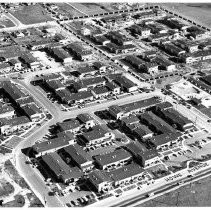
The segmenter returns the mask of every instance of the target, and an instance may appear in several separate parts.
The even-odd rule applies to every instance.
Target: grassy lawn
[[[5,197],[14,192],[14,187],[8,182],[4,179],[1,179],[0,182],[0,197]]]
[[[7,17],[1,17],[0,20],[0,28],[5,28],[14,27],[15,25],[11,20],[6,18]]]
[[[29,199],[30,203],[30,207],[44,207],[42,203],[40,201],[35,195],[35,194],[32,193],[28,193],[26,194],[28,199]]]
[[[16,147],[19,143],[21,140],[21,138],[17,136],[13,136],[9,141],[5,143],[5,145],[7,148],[11,148],[12,149]]]
[[[8,149],[1,146],[0,147],[0,153],[6,155],[4,154],[11,153],[12,151]]]
[[[181,79],[181,76],[175,76],[171,77],[159,79],[156,80],[156,84],[154,85],[155,87],[160,89],[165,87],[167,85],[172,83],[177,82]]]
[[[19,175],[17,171],[13,165],[10,160],[9,160],[5,162],[4,168],[5,172],[7,172],[17,184],[21,187],[26,189],[30,189],[28,185],[23,178]]]
[[[23,207],[25,203],[25,200],[23,196],[21,195],[16,195],[14,196],[15,200],[9,202],[4,204],[3,207]]]
[[[22,8],[15,11],[10,11],[11,14],[15,17],[22,23],[28,25],[26,24],[31,24],[40,23],[53,20],[46,12],[41,6],[41,5],[36,4],[36,5],[23,6]]]

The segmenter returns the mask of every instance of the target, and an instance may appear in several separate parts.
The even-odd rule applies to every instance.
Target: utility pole
[[[196,116],[194,124],[194,126],[196,126],[197,116]]]
[[[45,206],[47,203],[47,201],[45,195],[44,196],[44,200]]]
[[[176,206],[178,206],[179,199],[180,191],[178,191],[177,197]]]
[[[166,102],[166,95],[164,98],[164,102]]]

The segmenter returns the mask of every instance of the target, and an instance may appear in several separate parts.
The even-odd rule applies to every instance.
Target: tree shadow
[[[23,154],[31,158],[32,157],[33,157],[32,147],[26,147],[28,148],[23,148],[21,151]]]

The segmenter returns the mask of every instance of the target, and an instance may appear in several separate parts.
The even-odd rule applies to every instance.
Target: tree
[[[1,199],[0,202],[0,206],[4,205],[3,204],[3,199]]]

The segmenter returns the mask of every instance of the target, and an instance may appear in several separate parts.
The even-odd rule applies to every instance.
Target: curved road
[[[4,17],[5,16],[13,22],[16,26],[14,27],[22,27],[26,25],[23,24],[15,17],[10,13],[4,13]]]
[[[21,85],[26,88],[33,97],[39,102],[41,106],[48,110],[51,115],[53,116],[51,120],[47,122],[42,126],[37,128],[33,133],[18,144],[13,153],[16,161],[16,167],[19,172],[25,179],[29,185],[44,204],[46,200],[46,206],[52,207],[55,206],[64,206],[60,203],[59,198],[54,196],[52,197],[47,194],[49,190],[47,188],[42,176],[39,176],[39,172],[37,171],[29,165],[25,164],[27,157],[21,151],[21,149],[32,146],[36,141],[40,139],[48,132],[49,126],[53,125],[60,121],[76,116],[80,113],[90,112],[94,112],[97,110],[104,109],[111,105],[117,104],[117,100],[106,101],[105,103],[97,104],[82,108],[83,109],[78,109],[66,112],[61,111],[58,106],[57,106],[47,99],[43,92],[33,86],[30,81],[29,77],[22,80],[13,80],[17,83]],[[161,91],[157,91],[152,93],[141,93],[134,95],[130,95],[124,98],[118,99],[118,103],[119,105],[127,103],[145,99],[156,95],[162,97]],[[186,113],[191,111],[189,109],[185,108]],[[167,96],[166,99],[171,100]],[[184,111],[183,109],[179,111]]]
[[[105,103],[93,105],[88,107],[84,107],[83,109],[77,109],[72,111],[66,112],[61,111],[58,106],[50,102],[43,93],[31,84],[30,83],[28,77],[23,80],[12,80],[27,89],[32,96],[38,101],[40,105],[46,109],[52,115],[52,119],[50,120],[40,127],[37,128],[32,134],[21,141],[13,151],[15,165],[17,169],[20,174],[24,178],[31,188],[42,202],[44,204],[49,207],[59,207],[63,206],[58,197],[52,196],[54,197],[48,195],[49,190],[46,185],[44,181],[42,176],[37,169],[32,168],[31,164],[26,164],[27,156],[23,154],[21,150],[25,148],[30,147],[38,140],[40,139],[47,133],[50,126],[55,124],[60,121],[76,116],[80,113],[93,112],[99,109],[104,109],[113,104],[117,104],[117,100],[107,101]],[[159,92],[154,93],[140,94],[127,96],[118,100],[118,104],[122,104],[132,102],[139,100],[143,100],[145,99],[159,94]]]
[[[43,176],[39,176],[39,172],[37,173],[34,168],[33,170],[32,165],[24,163],[27,161],[27,156],[23,154],[21,150],[24,148],[29,147],[34,144],[34,142],[41,138],[44,133],[46,132],[50,125],[54,124],[55,119],[52,119],[52,120],[45,124],[45,125],[38,129],[31,135],[20,142],[13,152],[15,160],[15,164],[16,168],[20,174],[23,177],[34,192],[44,205],[45,204],[49,207],[59,207],[63,206],[56,196],[49,196],[48,193],[49,191],[42,177]]]

